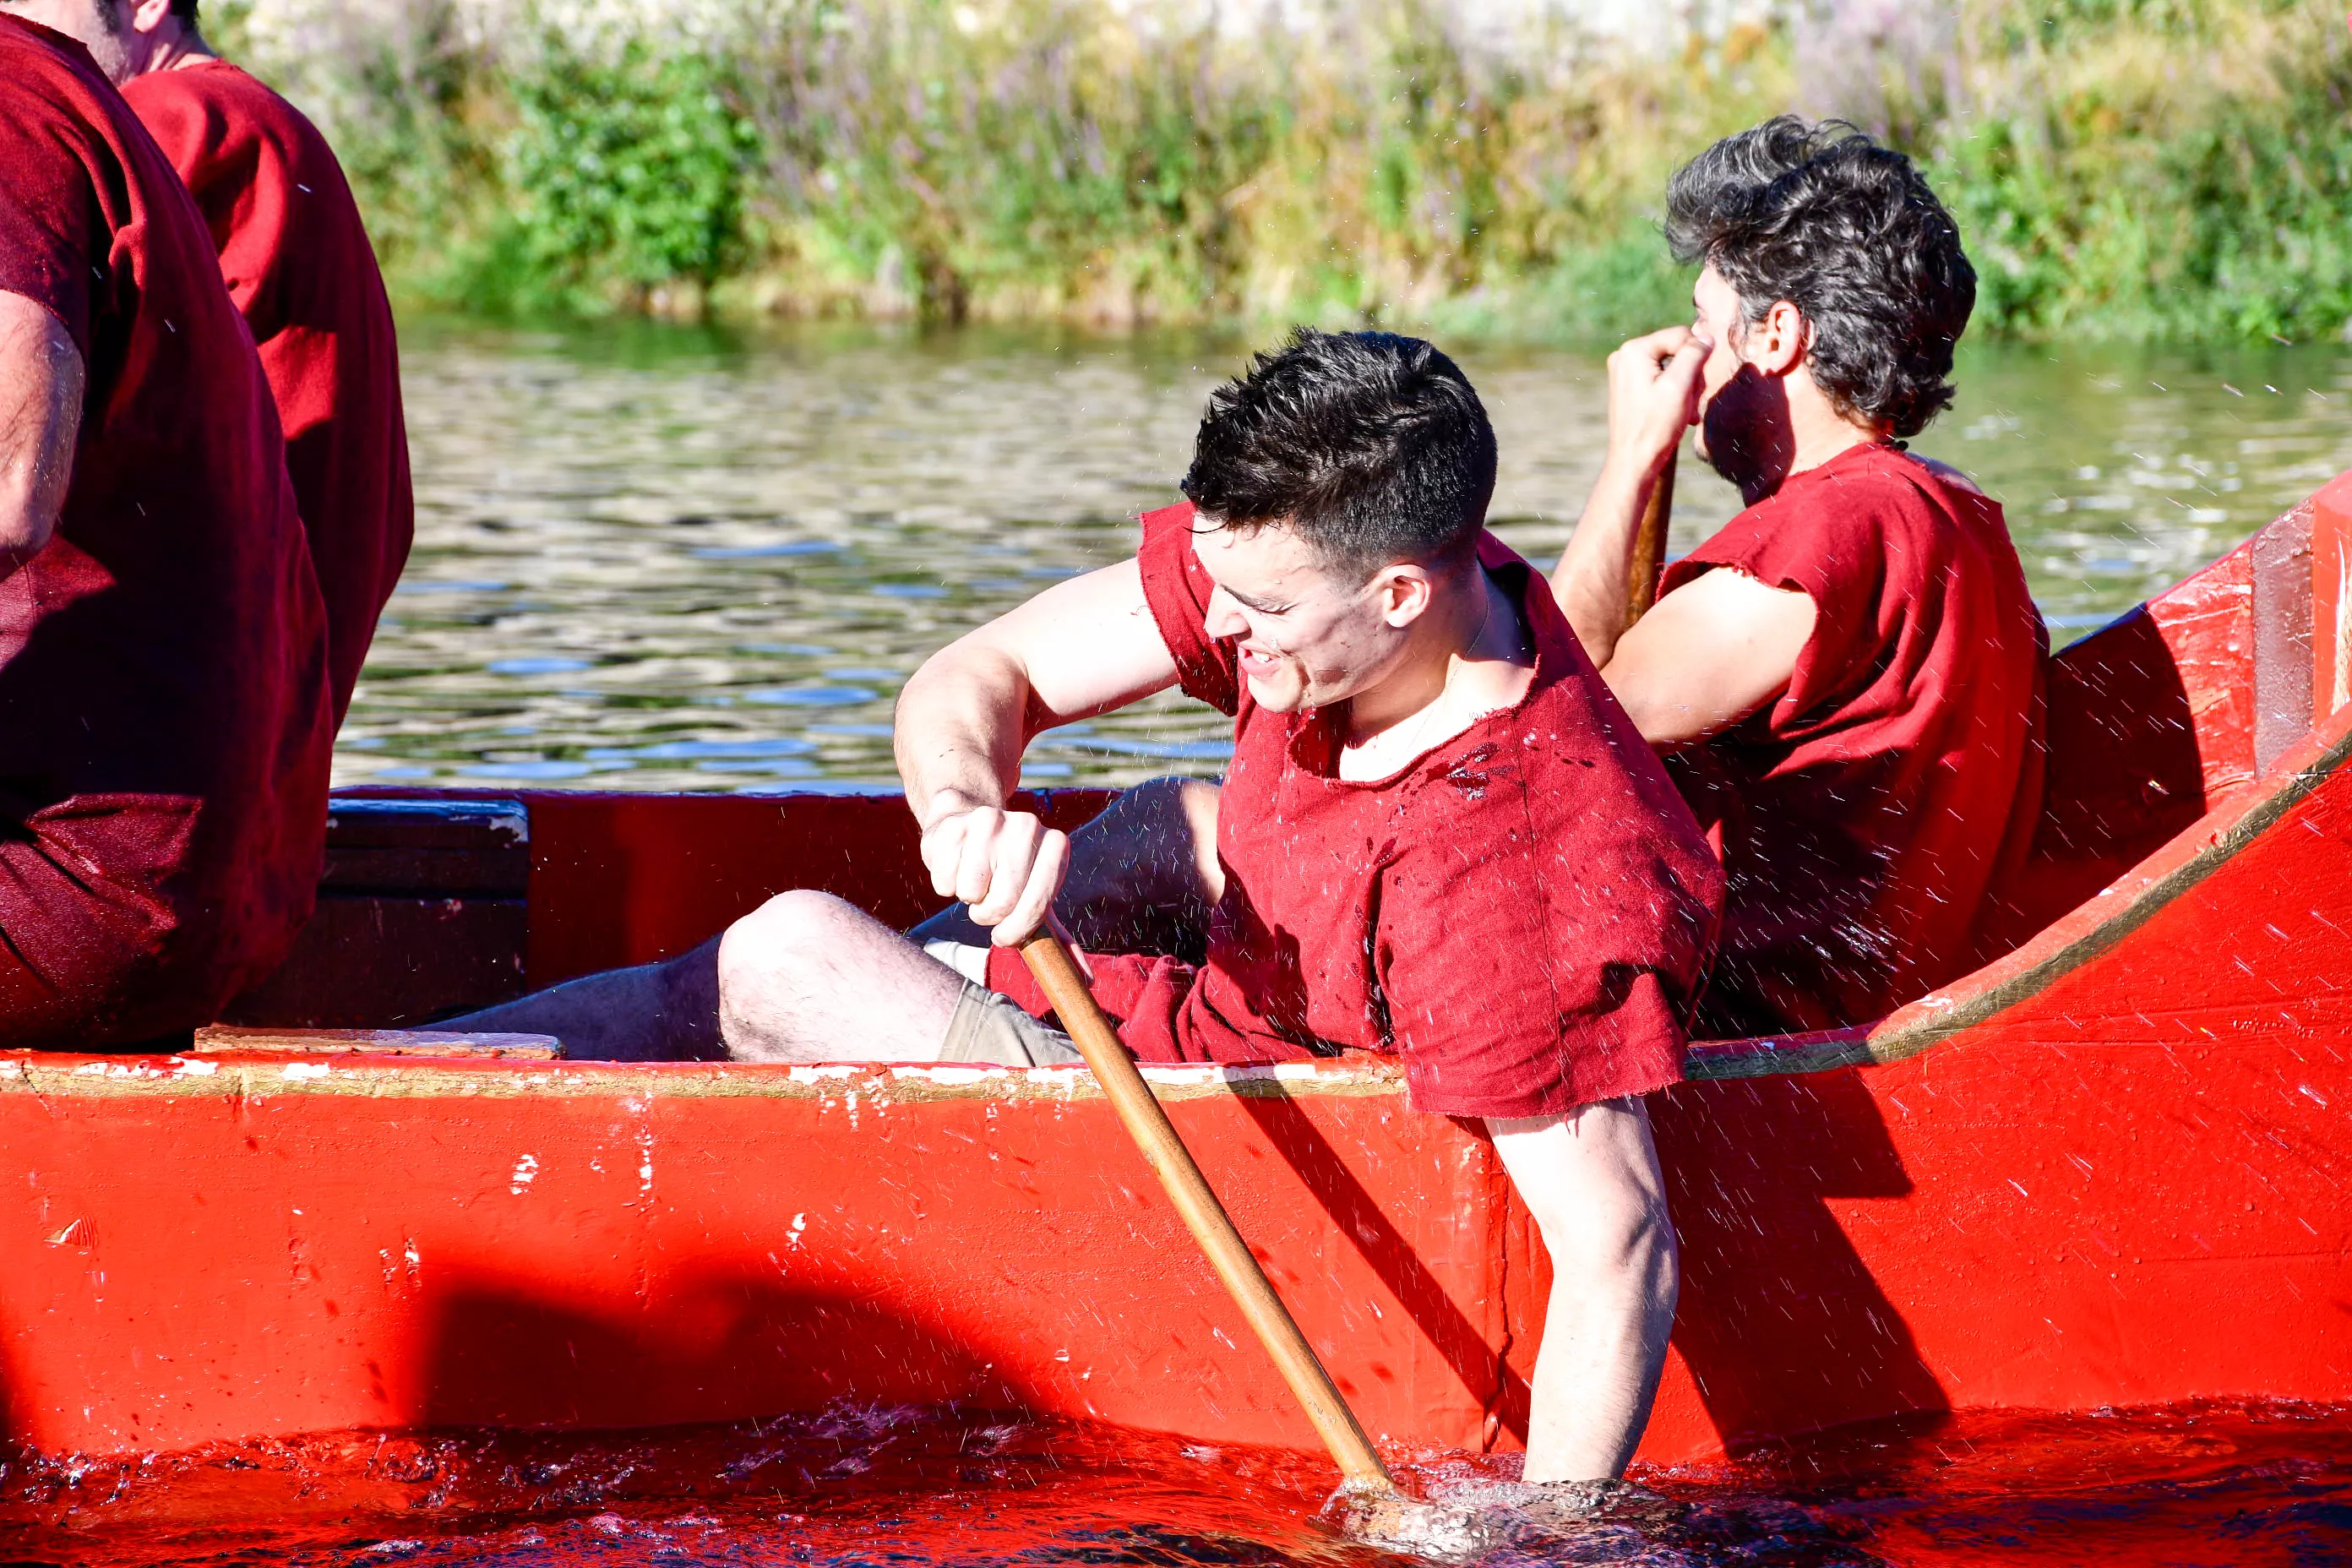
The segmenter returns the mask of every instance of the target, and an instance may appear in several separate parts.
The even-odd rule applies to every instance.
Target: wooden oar
[[[1653,604],[1666,546],[1679,447],[1668,456],[1638,525],[1629,564],[1627,627],[1639,619]]]
[[[1162,1184],[1180,1215],[1269,1354],[1342,1472],[1349,1490],[1395,1492],[1394,1482],[1348,1405],[1250,1251],[1100,1008],[1066,944],[1043,929],[1020,944],[1023,956],[1136,1144]]]

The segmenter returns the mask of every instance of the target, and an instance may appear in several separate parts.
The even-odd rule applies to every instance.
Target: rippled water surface
[[[929,651],[1053,581],[1131,552],[1136,512],[1172,498],[1204,394],[1249,345],[1212,338],[1096,340],[967,333],[940,338],[823,329],[744,339],[646,327],[556,334],[411,323],[404,345],[418,500],[418,546],[378,639],[338,756],[337,781],[723,790],[890,784],[889,712],[898,685]],[[2309,348],[2205,356],[2001,350],[1966,360],[1961,404],[1916,445],[1968,469],[2005,503],[2035,588],[2062,640],[2147,596],[2225,550],[2352,462],[2352,352]],[[1521,551],[1549,565],[1598,467],[1602,429],[1599,357],[1563,352],[1470,351],[1460,356],[1495,416],[1503,447],[1497,527]],[[1213,713],[1173,699],[1040,739],[1028,763],[1036,783],[1221,770],[1228,731]],[[1675,521],[1679,550],[1733,512],[1730,489],[1686,464]]]
[[[1411,1561],[1348,1542],[1318,1519],[1331,1472],[1303,1456],[1211,1447],[1108,1428],[988,1421],[950,1412],[845,1408],[801,1423],[696,1429],[650,1438],[353,1436],[126,1463],[15,1465],[0,1476],[0,1561],[95,1568],[262,1563],[304,1568],[400,1563],[525,1565],[803,1564],[817,1568],[1087,1563],[1178,1568],[1361,1568]],[[1657,1568],[1837,1568],[2095,1563],[2105,1568],[2310,1568],[2352,1561],[2352,1411],[2255,1405],[2063,1417],[1979,1413],[1915,1427],[1853,1432],[1736,1463],[1640,1473],[1643,1489],[1593,1520],[1530,1521],[1507,1459],[1416,1455],[1400,1471],[1409,1487],[1463,1510],[1484,1542],[1455,1563],[1494,1568],[1592,1563]]]

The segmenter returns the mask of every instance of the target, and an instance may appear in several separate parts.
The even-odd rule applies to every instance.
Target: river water
[[[598,1568],[782,1564],[803,1568],[1041,1568],[1055,1563],[1192,1568],[1410,1568],[1413,1562],[1345,1541],[1318,1518],[1334,1475],[1319,1458],[1214,1447],[1110,1428],[987,1419],[970,1413],[844,1406],[817,1419],[620,1437],[515,1435],[323,1438],[157,1459],[17,1465],[0,1472],[0,1562],[87,1568],[347,1568],[392,1563]],[[1399,1455],[1401,1479],[1484,1527],[1484,1543],[1450,1568],[1615,1564],[1630,1568],[1992,1568],[2096,1563],[2102,1568],[2314,1568],[2352,1561],[2352,1412],[2256,1405],[2053,1417],[1976,1412],[1922,1426],[1849,1432],[1738,1461],[1639,1474],[1645,1492],[1593,1519],[1536,1529],[1511,1510],[1510,1460]]]
[[[378,637],[337,757],[337,783],[717,790],[890,786],[890,709],[898,686],[928,653],[1055,580],[1130,553],[1137,511],[1172,499],[1206,390],[1238,366],[1251,344],[1229,337],[1087,338],[975,331],[942,336],[823,327],[743,336],[636,325],[552,333],[425,322],[405,331],[405,384],[418,494],[418,545]],[[2063,642],[2209,562],[2352,462],[2352,350],[2307,347],[2199,354],[2000,349],[1965,358],[1960,403],[1915,446],[1965,468],[2005,503],[2035,591]],[[1604,412],[1597,353],[1469,348],[1460,356],[1498,425],[1503,461],[1494,514],[1503,537],[1547,567],[1555,558],[1600,462]],[[1174,698],[1040,738],[1027,763],[1031,783],[1130,782],[1160,772],[1221,772],[1229,731],[1213,712]],[[1727,486],[1686,463],[1677,496],[1674,548],[1685,549],[1736,510]]]

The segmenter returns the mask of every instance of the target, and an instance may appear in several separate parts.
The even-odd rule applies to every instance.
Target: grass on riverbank
[[[219,11],[222,39],[318,114],[350,165],[397,289],[426,301],[485,311],[724,311],[1133,322],[1283,319],[1426,323],[1452,332],[1552,338],[1598,335],[1676,315],[1686,287],[1655,239],[1664,175],[1709,139],[1783,109],[1848,115],[1929,161],[1984,279],[1979,330],[2027,337],[2305,339],[2341,332],[2352,318],[2352,43],[2331,0],[1817,0],[1778,22],[1697,34],[1667,56],[1613,48],[1559,21],[1484,33],[1440,0],[1330,0],[1293,27],[1221,28],[1172,0],[753,0],[709,10],[678,0],[411,0],[392,17],[369,0],[248,0]]]

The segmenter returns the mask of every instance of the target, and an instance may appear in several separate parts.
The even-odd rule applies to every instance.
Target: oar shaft
[[[1239,1233],[1097,1005],[1067,948],[1051,933],[1042,931],[1022,944],[1023,956],[1136,1144],[1162,1184],[1179,1214],[1270,1355],[1350,1486],[1392,1489],[1393,1483],[1376,1451]]]
[[[1638,527],[1629,564],[1627,626],[1639,619],[1652,606],[1664,555],[1674,493],[1678,451],[1670,454],[1647,502]]]

